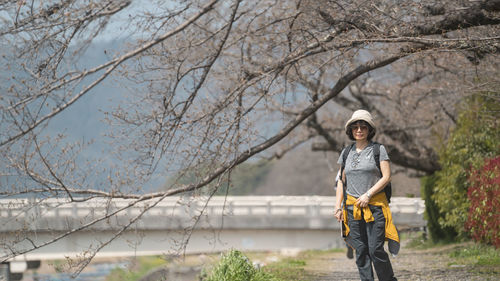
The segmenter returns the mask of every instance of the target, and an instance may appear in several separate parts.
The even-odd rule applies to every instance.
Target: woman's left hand
[[[367,194],[366,193],[362,195],[356,200],[355,204],[359,207],[364,207],[368,206],[369,200],[370,200]]]

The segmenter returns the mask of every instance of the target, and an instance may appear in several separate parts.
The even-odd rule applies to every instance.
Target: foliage
[[[151,270],[158,267],[166,264],[166,260],[158,256],[147,256],[143,257],[138,257],[135,261],[134,266],[130,269],[116,268],[106,277],[105,281],[134,281],[138,280],[146,274]]]
[[[444,216],[439,218],[439,224],[443,227],[453,227],[460,237],[466,236],[464,226],[467,217],[465,215],[469,208],[469,202],[466,195],[469,186],[468,175],[471,168],[478,167],[485,157],[491,157],[500,154],[500,127],[498,123],[498,115],[500,111],[500,104],[498,100],[498,93],[479,93],[465,99],[461,105],[462,110],[459,115],[456,126],[450,135],[446,144],[439,152],[439,160],[443,170],[436,172],[437,180],[432,198],[436,203],[440,211]]]
[[[199,278],[203,281],[274,281],[279,281],[274,276],[255,267],[253,265],[249,258],[239,251],[234,249],[223,255],[221,259],[209,273],[204,269]]]
[[[434,187],[438,178],[434,175],[430,175],[425,177],[421,178],[421,194],[425,202],[425,209],[424,216],[427,222],[427,226],[432,242],[436,243],[440,241],[448,241],[452,240],[457,234],[455,230],[451,227],[444,227],[440,225],[439,220],[443,218],[444,214],[440,212],[438,207],[432,196],[434,193]]]
[[[484,165],[477,169],[473,169],[467,181],[471,184],[467,194],[470,204],[467,222],[465,226],[470,233],[473,239],[477,241],[489,244],[493,244],[496,248],[500,248],[500,212],[497,210],[500,210],[500,155],[494,158],[486,160]]]

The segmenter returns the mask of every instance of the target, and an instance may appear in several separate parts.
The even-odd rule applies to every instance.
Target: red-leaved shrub
[[[492,159],[486,159],[485,164],[478,169],[473,169],[470,174],[469,179],[468,198],[470,202],[468,217],[465,227],[470,233],[473,239],[482,243],[493,244],[496,248],[500,248],[500,155]]]

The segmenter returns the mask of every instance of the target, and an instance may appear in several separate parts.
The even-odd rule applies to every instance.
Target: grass
[[[311,250],[303,251],[299,253],[294,257],[287,257],[283,258],[276,262],[271,263],[265,266],[263,269],[268,272],[272,274],[280,280],[287,281],[308,281],[314,279],[308,272],[309,265],[307,261],[316,260],[322,256],[326,256],[332,253],[341,252],[345,252],[345,249],[331,249],[329,250]]]
[[[129,269],[116,268],[106,277],[105,281],[136,281],[138,280],[151,270],[167,264],[167,261],[163,258],[159,256],[146,256],[142,257],[137,257],[135,261]]]
[[[417,232],[401,233],[401,240],[404,241],[408,241],[406,245],[407,248],[416,249],[421,249],[421,250],[434,248],[449,245],[457,243],[453,241],[448,241],[442,240],[435,242],[430,239],[427,238],[427,234],[421,231]]]
[[[305,271],[306,261],[302,259],[290,258],[286,258],[276,262],[272,263],[264,267],[263,270],[271,274],[280,280],[293,281],[305,281],[310,280]]]
[[[460,266],[467,267],[470,271],[475,272],[491,274],[500,274],[500,249],[495,249],[493,246],[476,243],[472,241],[466,242],[442,241],[434,242],[430,239],[426,239],[425,234],[422,232],[411,234],[403,238],[409,240],[407,247],[410,248],[419,249],[423,250],[437,248],[450,248],[445,251],[451,259],[450,266]]]
[[[492,246],[485,245],[472,243],[468,243],[466,244],[457,246],[455,249],[451,251],[450,256],[453,260],[453,262],[449,264],[452,266],[455,265],[461,265],[469,267],[471,271],[475,272],[492,274],[493,273],[500,274],[500,249],[496,249]]]

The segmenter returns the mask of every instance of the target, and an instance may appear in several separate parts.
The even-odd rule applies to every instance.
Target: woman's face
[[[359,140],[366,140],[368,136],[369,130],[368,131],[368,126],[362,122],[357,122],[350,125],[354,139],[358,141]]]

